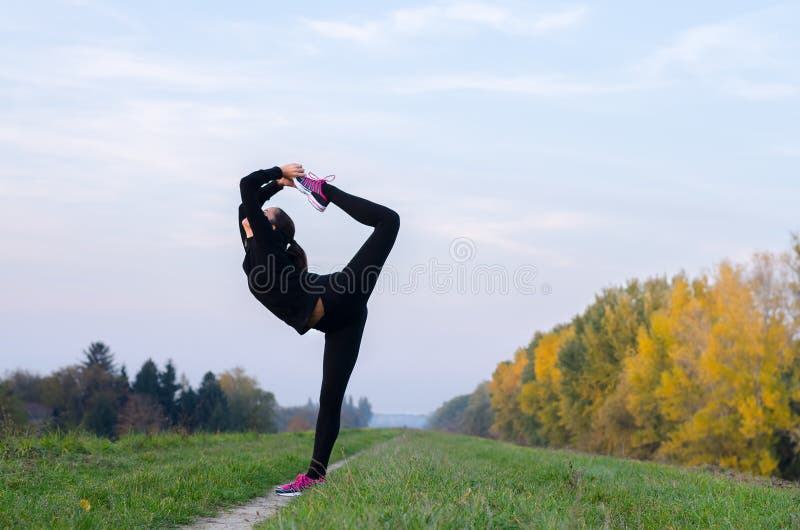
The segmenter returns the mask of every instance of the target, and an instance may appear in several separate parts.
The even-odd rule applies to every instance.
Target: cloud
[[[770,61],[770,50],[774,43],[771,38],[761,34],[742,22],[722,22],[702,25],[691,28],[677,35],[673,42],[657,50],[643,61],[643,68],[653,74],[679,73],[683,74],[706,75],[710,72],[737,70],[747,67],[762,66]]]
[[[261,89],[270,89],[279,86],[279,81],[267,73],[267,68],[262,64],[256,68],[251,65],[232,67],[226,64],[205,62],[201,63],[143,54],[111,47],[91,46],[61,46],[32,51],[25,56],[13,55],[11,50],[0,50],[0,63],[9,66],[0,70],[0,78],[29,87],[51,89],[55,86],[65,88],[85,88],[103,82],[139,83],[156,88],[177,88],[183,90],[205,91],[257,86]]]
[[[313,20],[306,20],[307,26],[313,31],[323,36],[336,39],[347,40],[362,43],[367,43],[373,41],[380,33],[382,28],[380,24],[372,21],[361,24],[355,24],[337,21]]]
[[[395,10],[380,18],[357,21],[306,19],[301,19],[309,29],[324,37],[366,44],[374,43],[382,39],[402,34],[414,34],[429,31],[440,31],[455,26],[483,27],[506,33],[540,33],[568,29],[582,23],[589,10],[584,6],[576,6],[567,8],[561,11],[529,17],[513,12],[505,7],[483,2],[456,2],[445,4],[436,4],[420,7]]]
[[[393,83],[394,91],[407,94],[456,91],[462,90],[471,91],[503,93],[548,97],[573,96],[596,94],[606,94],[630,92],[643,88],[645,84],[625,83],[607,83],[591,81],[586,82],[567,79],[560,76],[520,76],[510,77],[476,74],[462,74],[424,77]]]
[[[726,88],[729,93],[749,99],[758,100],[766,100],[786,98],[800,95],[800,84],[787,83],[783,82],[757,82],[738,79],[730,82]]]
[[[612,219],[594,212],[566,209],[548,209],[522,205],[515,199],[496,197],[476,197],[466,196],[443,203],[439,202],[433,210],[418,208],[414,216],[406,221],[410,227],[428,235],[436,234],[449,240],[460,237],[470,238],[479,250],[484,247],[507,252],[517,259],[541,259],[560,266],[568,267],[575,264],[573,258],[562,252],[539,245],[537,241],[551,239],[554,234],[563,235],[581,233],[607,228]],[[445,221],[440,213],[444,210],[448,212]]]
[[[535,30],[541,32],[559,30],[564,30],[580,24],[586,17],[588,10],[585,6],[578,6],[566,9],[560,12],[542,16],[534,22],[533,27]]]
[[[667,84],[691,82],[701,82],[725,93],[744,98],[762,100],[782,98],[797,95],[799,85],[785,79],[793,74],[793,59],[786,60],[788,47],[777,32],[760,29],[756,17],[752,15],[734,20],[715,22],[692,27],[676,35],[672,42],[656,50],[644,59],[635,69],[640,74],[656,82]]]

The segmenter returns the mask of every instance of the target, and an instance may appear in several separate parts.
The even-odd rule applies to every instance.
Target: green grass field
[[[411,431],[367,451],[346,466],[331,474],[325,486],[302,496],[258,528],[668,528],[800,528],[800,488],[781,488],[733,480],[704,471],[560,451],[526,448],[484,439],[433,432]]]
[[[777,488],[764,481],[738,481],[705,471],[561,451],[527,448],[485,439],[413,430],[342,430],[331,461],[362,451],[347,465],[331,473],[326,484],[299,497],[258,528],[603,528],[800,528],[800,487]],[[196,516],[215,514],[221,507],[238,504],[265,493],[305,468],[313,441],[311,432],[273,435],[244,434],[128,436],[115,443],[87,436],[13,438],[0,441],[0,528],[118,528],[169,527],[192,522]]]
[[[173,434],[127,436],[116,442],[83,435],[47,436],[40,438],[11,437],[0,440],[0,528],[160,528],[190,523],[199,515],[214,515],[220,507],[242,503],[253,497],[264,495],[276,484],[289,480],[307,467],[313,443],[313,432],[268,435],[248,434],[199,434],[188,436]],[[332,461],[340,459],[342,448],[348,456],[373,444],[396,436],[400,430],[363,430],[343,430],[334,449]]]

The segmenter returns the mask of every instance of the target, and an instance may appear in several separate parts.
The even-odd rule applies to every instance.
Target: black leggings
[[[325,196],[358,222],[375,228],[372,233],[346,266],[340,271],[319,277],[318,283],[325,288],[322,296],[324,315],[313,328],[325,332],[322,385],[320,395],[320,406],[317,420],[313,456],[307,473],[312,479],[325,475],[332,449],[340,428],[341,410],[346,388],[357,358],[367,316],[367,302],[376,284],[380,272],[394,244],[399,228],[399,215],[391,209],[345,192],[326,182],[321,188]]]

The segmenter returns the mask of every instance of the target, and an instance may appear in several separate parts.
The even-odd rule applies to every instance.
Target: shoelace
[[[304,473],[299,473],[291,484],[291,486],[295,491],[299,491],[311,486],[316,482],[311,479]]]
[[[321,189],[322,183],[327,182],[332,182],[335,178],[334,174],[327,175],[326,177],[322,178],[317,177],[313,172],[309,171],[306,176],[301,180],[302,184],[315,193],[322,194]]]

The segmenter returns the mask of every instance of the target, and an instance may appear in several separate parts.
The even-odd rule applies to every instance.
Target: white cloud
[[[778,99],[800,95],[800,84],[787,83],[781,82],[756,82],[740,79],[731,81],[728,85],[728,92],[748,99],[763,100]]]
[[[518,200],[496,197],[472,197],[466,196],[443,203],[439,201],[434,209],[417,208],[413,217],[406,220],[406,225],[425,234],[436,234],[449,240],[462,237],[471,238],[479,254],[483,247],[507,252],[517,258],[545,260],[552,264],[567,267],[575,264],[573,258],[562,252],[536,244],[551,233],[568,234],[583,233],[606,228],[612,219],[592,212],[574,210],[538,208],[520,204]],[[448,211],[445,222],[442,217],[442,211]]]
[[[382,29],[379,23],[371,21],[361,24],[356,24],[338,21],[314,20],[306,20],[306,23],[311,30],[323,36],[336,39],[347,40],[363,43],[367,43],[376,39]]]
[[[586,6],[576,6],[567,8],[561,11],[534,16],[527,16],[513,12],[505,7],[483,2],[455,2],[444,4],[436,4],[420,7],[394,10],[381,18],[357,21],[302,19],[308,28],[325,37],[355,42],[363,44],[374,43],[381,39],[401,34],[418,33],[430,30],[441,31],[456,25],[486,27],[496,31],[508,33],[538,33],[559,30],[565,30],[582,23],[588,12]]]
[[[671,43],[660,48],[645,58],[636,68],[637,72],[652,81],[666,84],[692,82],[700,82],[719,91],[745,98],[761,100],[783,98],[798,95],[799,84],[785,80],[794,77],[793,59],[786,61],[788,47],[777,32],[766,31],[758,26],[757,17],[747,16],[735,20],[715,22],[690,28],[678,34]]]
[[[0,78],[32,88],[81,88],[102,82],[119,81],[144,83],[158,88],[175,87],[185,90],[215,90],[245,86],[266,89],[278,87],[278,81],[267,73],[268,69],[262,64],[255,68],[251,65],[232,67],[226,64],[182,61],[172,58],[141,54],[111,47],[89,46],[64,46],[43,49],[32,52],[23,57],[13,54],[11,50],[0,50],[0,64],[5,65],[0,71]]]
[[[588,13],[588,9],[584,6],[577,6],[558,12],[542,16],[534,22],[533,27],[536,30],[541,32],[567,29],[582,23]]]
[[[569,80],[559,76],[523,76],[509,77],[475,74],[455,75],[433,76],[403,81],[393,84],[395,91],[402,93],[418,93],[441,92],[463,90],[518,94],[548,97],[570,96],[596,94],[624,93],[642,88],[645,84],[588,82]]]
[[[659,49],[644,60],[643,65],[644,70],[655,75],[663,75],[671,73],[699,75],[707,75],[712,72],[737,71],[747,67],[762,66],[770,61],[771,39],[742,23],[728,23],[707,24],[694,27],[679,34],[672,43]]]

